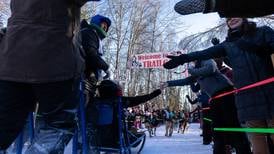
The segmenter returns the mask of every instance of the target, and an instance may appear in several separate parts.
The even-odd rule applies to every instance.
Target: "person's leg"
[[[37,120],[37,128],[38,130],[35,136],[34,142],[26,152],[27,153],[37,153],[41,154],[54,153],[63,153],[65,147],[72,137],[76,123],[75,121],[76,117],[77,106],[79,102],[78,95],[78,86],[80,85],[73,80],[69,80],[67,81],[34,85],[33,88],[35,92],[39,102],[39,108]]]
[[[223,112],[224,108],[223,107],[223,103],[221,99],[215,99],[217,100],[212,100],[212,102],[210,104],[212,123],[212,127],[215,128],[221,128],[225,126],[224,123],[225,122]],[[214,141],[213,152],[215,154],[219,154],[226,153],[226,146],[225,138],[227,133],[225,132],[221,132],[213,131],[213,143]]]
[[[154,130],[154,136],[156,136],[156,131],[157,127],[155,125]]]
[[[274,153],[274,134],[268,134],[268,144],[270,152],[270,153]],[[269,128],[274,128],[274,118],[271,120],[267,120],[268,129]]]
[[[165,126],[166,130],[165,136],[168,136],[169,123],[169,121],[166,121],[166,128]]]
[[[224,125],[225,128],[241,128],[241,125],[238,119],[237,110],[235,104],[235,98],[231,95],[232,96],[228,95],[230,96],[225,96],[223,99],[223,118],[225,122]],[[228,132],[225,137],[226,139],[226,144],[229,145],[230,145],[235,148],[237,154],[251,154],[251,151],[248,139],[246,133],[242,132]]]
[[[211,123],[207,121],[204,121],[203,124],[203,144],[207,145],[211,143],[212,139],[212,138]]]
[[[250,133],[250,141],[252,145],[253,150],[253,154],[269,154],[268,146],[267,141],[267,135],[265,134],[254,133]],[[267,126],[267,125],[266,121],[262,120],[256,120],[252,121],[248,121],[246,122],[246,126],[250,128],[266,128]]]
[[[0,81],[0,150],[4,150],[7,149],[17,136],[23,128],[26,122],[27,117],[30,111],[32,111],[34,107],[35,101],[33,94],[31,90],[31,86],[27,84],[18,83],[5,81]]]
[[[179,125],[178,128],[177,133],[179,133],[181,129],[181,121],[179,121]]]
[[[170,127],[169,136],[172,136],[173,132],[173,128],[174,124],[172,120],[170,123]]]

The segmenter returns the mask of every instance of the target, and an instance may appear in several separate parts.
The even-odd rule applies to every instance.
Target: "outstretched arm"
[[[167,62],[162,66],[167,69],[172,69],[178,67],[179,65],[183,65],[185,63],[190,62],[196,60],[205,60],[213,58],[218,58],[227,56],[226,55],[226,51],[223,43],[216,45],[204,50],[196,52],[194,52],[187,54],[183,54],[179,56],[166,56],[171,59],[171,60]]]
[[[272,0],[265,0],[255,1],[257,0],[248,1],[248,8],[247,5],[247,1],[245,0],[182,0],[177,3],[176,4],[174,8],[176,12],[180,14],[185,15],[202,12],[204,13],[217,12],[219,13],[220,17],[258,17],[267,15],[272,14],[274,13],[274,7],[273,9],[274,1]]]
[[[184,79],[175,80],[167,81],[168,87],[181,86],[189,85],[190,84],[196,82],[196,77],[191,76],[189,77],[188,77]]]
[[[205,77],[211,75],[215,72],[217,71],[217,67],[215,62],[211,59],[211,60],[202,61],[201,64],[202,62],[202,66],[197,68],[196,67],[194,68],[189,68],[188,71],[192,76],[201,76]]]
[[[122,97],[122,101],[125,107],[131,107],[136,106],[140,104],[150,100],[156,97],[161,94],[161,90],[159,89],[156,90],[149,94],[140,96],[130,97]]]

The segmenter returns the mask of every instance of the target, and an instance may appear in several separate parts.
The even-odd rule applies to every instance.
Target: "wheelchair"
[[[140,132],[129,130],[126,119],[124,114],[122,105],[121,98],[119,98],[111,103],[107,101],[94,102],[92,107],[93,112],[97,114],[97,116],[93,115],[93,117],[98,117],[93,121],[96,126],[89,132],[92,135],[88,135],[90,140],[89,143],[91,153],[99,154],[100,152],[113,153],[126,154],[137,153],[139,154],[142,150],[144,146],[146,140],[146,136],[145,132]]]

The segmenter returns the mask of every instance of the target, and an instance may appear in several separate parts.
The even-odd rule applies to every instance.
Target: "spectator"
[[[226,78],[223,74],[220,73],[217,67],[215,62],[211,59],[210,60],[198,61],[195,62],[195,68],[189,68],[188,71],[191,75],[191,76],[184,79],[171,81],[168,81],[163,85],[168,86],[182,86],[191,84],[197,81],[200,85],[202,91],[206,92],[208,96],[213,97],[226,91],[233,90],[233,85],[230,80]],[[218,99],[215,99],[210,102],[210,106],[212,119],[212,125],[214,128],[241,127],[237,117],[237,114],[233,95],[229,95]],[[226,144],[229,144],[236,148],[237,154],[246,154],[251,153],[247,138],[244,133],[240,133],[234,134],[236,133],[218,132],[213,132],[213,136],[214,146],[213,153],[215,154],[226,153]]]
[[[34,142],[31,147],[33,153],[55,153],[63,151],[65,146],[68,142],[67,138],[72,136],[75,126],[75,113],[78,100],[77,96],[79,84],[79,77],[83,68],[80,59],[79,52],[75,51],[73,45],[73,37],[78,28],[80,20],[80,7],[85,4],[88,0],[57,0],[48,0],[44,1],[32,0],[25,1],[21,0],[11,0],[11,16],[8,21],[6,34],[1,41],[0,48],[0,59],[1,63],[0,70],[0,151],[5,149],[12,143],[24,126],[29,112],[33,112],[36,102],[39,102],[39,114],[38,123],[40,123],[39,130],[35,135]]]
[[[254,83],[260,81],[265,80],[274,76],[274,72],[272,62],[270,56],[274,51],[274,30],[267,26],[257,27],[255,23],[251,22],[244,18],[227,18],[228,34],[226,39],[223,43],[201,51],[172,57],[170,61],[164,64],[164,67],[170,69],[191,61],[223,57],[227,58],[233,71],[233,81],[237,89]],[[274,100],[274,83],[269,83],[269,84],[240,92],[236,94],[236,104],[239,120],[242,122],[246,122],[247,126],[251,128],[274,128],[274,105],[272,100]],[[264,153],[269,153],[267,143],[266,141],[267,135],[263,134],[252,133],[250,134],[250,139],[253,149],[253,154]],[[274,133],[271,136],[272,142],[274,139]]]

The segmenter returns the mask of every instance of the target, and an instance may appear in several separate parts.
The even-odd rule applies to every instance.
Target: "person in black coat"
[[[108,70],[109,66],[108,65],[102,58],[104,52],[102,48],[102,40],[106,37],[107,33],[108,32],[111,25],[111,20],[108,18],[104,16],[100,15],[96,15],[91,18],[90,24],[88,24],[86,20],[82,20],[81,25],[81,32],[82,40],[81,38],[82,43],[83,51],[81,54],[85,60],[86,67],[85,70],[85,74],[87,78],[91,76],[93,72],[97,80],[101,79],[100,73],[101,75],[100,70],[104,71],[106,75],[105,78],[109,77],[109,73]]]
[[[201,91],[197,96],[198,97],[194,100],[191,100],[189,96],[187,95],[186,97],[191,104],[201,103],[202,109],[205,109],[203,110],[202,111],[202,118],[206,118],[211,119],[210,112],[210,110],[204,108],[208,108],[209,106],[209,97],[206,93]],[[212,140],[212,129],[211,124],[210,122],[203,119],[202,120],[202,130],[203,140],[203,144],[206,145],[210,144]],[[200,88],[200,86],[197,82],[197,84],[191,84],[191,90],[194,92],[199,92]]]
[[[77,41],[81,42],[80,53],[85,62],[84,76],[85,82],[85,87],[87,91],[87,96],[89,97],[93,97],[95,93],[95,87],[98,81],[102,80],[102,78],[106,79],[110,76],[109,67],[109,66],[102,57],[104,53],[103,49],[102,48],[102,40],[107,36],[107,32],[108,32],[111,25],[111,20],[108,18],[104,16],[100,15],[96,15],[91,18],[91,20],[89,24],[86,20],[82,20],[81,23],[81,27],[80,34],[81,38]],[[105,75],[103,78],[101,71],[104,71]]]
[[[255,23],[251,22],[244,18],[227,18],[227,24],[229,29],[227,39],[218,45],[209,48],[198,52],[194,52],[187,54],[183,54],[179,56],[170,56],[171,60],[164,64],[164,68],[171,69],[188,62],[196,60],[224,57],[229,60],[230,67],[233,69],[233,81],[236,88],[240,88],[260,81],[265,80],[274,76],[274,71],[270,55],[274,53],[274,30],[267,26],[257,27]],[[238,117],[241,122],[246,122],[247,126],[251,128],[261,127],[270,128],[274,128],[274,83],[269,83],[269,84],[239,92],[235,95]],[[253,149],[253,153],[268,153],[267,149],[266,136],[265,134],[250,133],[250,139]],[[271,137],[274,141],[274,136],[272,133]]]
[[[80,22],[80,9],[88,0],[48,0],[44,1],[36,0],[10,0],[11,8],[11,16],[8,21],[6,32],[1,40],[0,47],[0,59],[1,63],[0,68],[0,153],[6,149],[13,142],[25,125],[28,114],[34,111],[36,103],[39,102],[39,117],[36,119],[43,123],[40,130],[34,135],[34,141],[31,146],[33,148],[40,146],[31,152],[33,153],[53,153],[62,152],[68,142],[67,138],[72,136],[76,123],[75,119],[77,104],[78,100],[77,96],[81,71],[81,63],[79,53],[75,51],[73,42],[74,32],[78,30],[78,26]]]
[[[122,113],[117,112],[117,98],[119,97],[121,98],[122,108],[133,107],[150,100],[156,97],[161,94],[161,90],[158,89],[149,94],[140,96],[130,97],[123,96],[121,87],[113,81],[109,80],[103,80],[97,88],[97,96],[88,104],[87,111],[87,121],[88,129],[89,133],[96,129],[96,134],[92,134],[88,135],[91,137],[89,137],[91,144],[98,144],[95,146],[118,147],[119,136],[118,121],[117,115]],[[109,122],[102,122],[100,125],[101,118],[106,116],[106,112],[103,113],[97,110],[101,103],[105,104],[109,104],[111,108],[108,113],[113,113],[109,117],[104,120]],[[97,143],[94,143],[94,135],[96,139]]]
[[[174,8],[177,13],[184,15],[195,13],[203,13],[218,12],[221,18],[222,17],[258,17],[273,14],[274,12],[274,1],[272,0],[259,0],[261,1],[255,0],[182,0],[177,3],[176,4]]]

